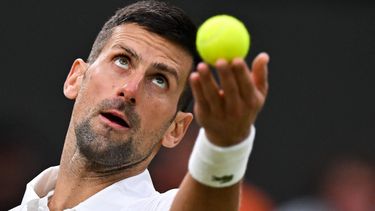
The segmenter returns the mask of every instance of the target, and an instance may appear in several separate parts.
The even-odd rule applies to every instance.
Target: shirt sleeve
[[[172,189],[160,195],[160,200],[155,209],[155,211],[165,211],[170,210],[171,207],[175,197],[178,191],[178,189]]]
[[[140,211],[166,211],[170,210],[171,207],[174,199],[178,191],[178,189],[172,189],[164,193],[157,193],[154,195],[150,197],[142,199],[135,201],[131,204],[128,204],[128,206],[122,208],[121,211],[139,210]]]

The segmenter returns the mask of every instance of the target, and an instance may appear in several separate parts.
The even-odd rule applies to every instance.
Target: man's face
[[[192,58],[187,52],[177,45],[134,24],[125,24],[114,28],[112,35],[99,56],[91,65],[87,65],[78,93],[73,111],[72,121],[79,151],[89,160],[96,164],[111,167],[121,167],[134,165],[146,159],[159,148],[162,141],[175,118],[178,100],[184,88],[190,70],[192,66]]]

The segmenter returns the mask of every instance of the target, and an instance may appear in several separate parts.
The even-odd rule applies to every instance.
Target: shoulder
[[[160,211],[164,211],[169,210],[178,191],[178,189],[172,189],[164,193],[159,193],[155,194],[152,196],[138,200],[128,208],[131,210]],[[128,209],[122,209],[124,210],[128,210]]]

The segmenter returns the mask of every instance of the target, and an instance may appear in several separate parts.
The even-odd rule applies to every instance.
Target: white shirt
[[[109,211],[113,210],[130,211],[164,211],[169,210],[178,189],[173,189],[161,194],[155,190],[150,176],[147,169],[143,173],[120,181],[113,184],[100,191],[74,207],[66,210],[89,211]],[[53,195],[59,169],[59,166],[48,168],[27,184],[26,189],[21,205],[12,209],[11,211],[36,211],[49,210],[47,205],[49,197]]]

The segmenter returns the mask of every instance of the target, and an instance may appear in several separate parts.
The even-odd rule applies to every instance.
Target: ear
[[[85,62],[81,59],[76,59],[73,63],[69,73],[64,84],[64,95],[69,99],[73,100],[77,97],[82,81],[83,77],[88,66],[86,62]]]
[[[179,144],[182,139],[184,136],[189,126],[193,119],[193,114],[191,113],[187,113],[179,111],[176,116],[174,120],[171,124],[164,136],[162,141],[162,145],[168,148],[172,148]]]

